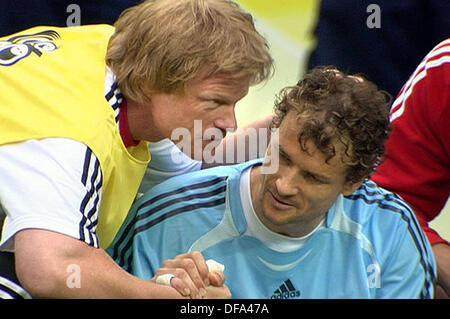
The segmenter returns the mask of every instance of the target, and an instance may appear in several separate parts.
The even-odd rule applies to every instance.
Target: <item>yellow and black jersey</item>
[[[98,216],[97,233],[101,247],[107,247],[115,235],[126,215],[135,196],[149,159],[147,143],[143,142],[134,147],[126,148],[123,143],[116,122],[117,115],[105,98],[104,90],[106,70],[105,57],[108,41],[114,30],[110,25],[90,25],[69,28],[47,27],[35,27],[0,39],[0,96],[2,96],[2,106],[0,110],[0,146],[35,139],[58,137],[70,139],[83,143],[94,153],[99,162],[103,177],[102,198]]]

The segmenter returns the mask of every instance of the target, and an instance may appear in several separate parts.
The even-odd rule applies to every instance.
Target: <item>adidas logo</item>
[[[299,290],[295,289],[295,288],[290,280],[291,279],[286,279],[279,287],[279,288],[275,290],[273,296],[272,294],[271,299],[285,299],[296,298],[300,297],[301,294]]]

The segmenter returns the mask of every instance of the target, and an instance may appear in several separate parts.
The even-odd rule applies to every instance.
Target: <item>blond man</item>
[[[182,127],[192,132],[194,120],[202,120],[203,129],[216,128],[224,132],[236,127],[234,109],[236,102],[246,95],[249,86],[263,81],[270,73],[272,63],[265,40],[255,29],[252,18],[231,1],[219,0],[151,0],[126,10],[113,27],[105,25],[94,25],[68,28],[36,27],[1,39],[0,67],[2,72],[0,83],[4,106],[0,112],[0,202],[7,215],[2,232],[0,247],[1,280],[0,297],[9,298],[19,297],[170,298],[206,296],[226,297],[229,293],[225,287],[205,287],[193,294],[139,279],[123,271],[104,251],[116,234],[133,201],[149,160],[148,143],[169,137],[172,130]],[[201,141],[203,148],[210,141]]]

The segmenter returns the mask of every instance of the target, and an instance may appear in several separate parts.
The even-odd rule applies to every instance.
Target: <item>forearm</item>
[[[440,243],[432,246],[438,270],[438,283],[445,291],[448,296],[450,296],[450,246]]]
[[[54,291],[57,298],[180,298],[181,296],[174,289],[167,287],[133,276],[122,269],[101,249],[89,248],[95,252],[72,258],[61,260],[60,264],[63,268],[58,277],[58,286]],[[73,270],[69,273],[66,265],[76,265]],[[79,275],[79,284],[77,287],[76,276]],[[76,273],[79,268],[79,274]]]
[[[271,136],[271,125],[275,114],[269,114],[239,129],[235,132],[224,138],[225,144],[226,146],[232,138],[231,146],[234,147],[235,154],[239,154],[239,152],[243,152],[245,155],[245,161],[251,160],[257,158],[263,157],[269,143]],[[236,161],[240,162],[238,157]]]
[[[19,232],[15,237],[16,270],[19,280],[24,287],[33,297],[42,298],[178,298],[182,297],[173,288],[156,284],[133,276],[122,269],[101,249],[91,247],[75,239],[59,234],[46,231],[29,229]]]
[[[208,168],[220,165],[231,165],[263,157],[265,153],[271,137],[271,125],[274,115],[270,114],[243,127],[239,128],[235,132],[227,134],[220,144],[215,148],[214,161],[206,159],[202,166],[202,169]],[[221,154],[223,156],[218,156],[217,154]]]

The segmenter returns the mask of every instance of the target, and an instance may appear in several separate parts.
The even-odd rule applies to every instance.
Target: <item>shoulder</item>
[[[258,163],[258,159],[253,161],[241,164],[225,166],[219,166],[212,168],[191,172],[173,177],[155,186],[146,192],[139,200],[139,203],[156,197],[160,198],[164,194],[179,194],[206,191],[204,189],[208,189],[225,186],[229,180],[235,180],[239,178],[243,170]]]
[[[213,168],[179,175],[171,178],[153,187],[149,190],[145,192],[133,206],[138,213],[146,207],[150,208],[161,205],[164,202],[166,207],[168,202],[175,201],[179,204],[183,202],[186,204],[200,204],[199,200],[205,200],[214,198],[223,204],[227,186],[227,182],[230,178],[234,178],[239,174],[239,170],[230,166],[221,166]]]
[[[378,260],[385,262],[390,259],[394,259],[398,256],[400,251],[404,254],[408,255],[411,261],[415,258],[422,265],[433,265],[433,260],[431,247],[425,236],[413,211],[404,200],[397,195],[378,186],[374,182],[366,180],[359,189],[352,194],[344,197],[344,206],[345,214],[360,227],[360,234],[364,236],[372,245]],[[435,266],[427,266],[430,270]]]
[[[380,187],[372,181],[366,180],[352,195],[344,196],[344,208],[347,215],[352,219],[365,227],[372,227],[383,228],[386,233],[388,229],[399,228],[410,229],[416,233],[418,232],[418,224],[413,211],[405,201],[397,195]]]
[[[180,175],[172,178],[155,186],[143,194],[133,205],[131,215],[136,215],[136,220],[146,219],[151,216],[154,218],[164,218],[156,216],[164,216],[187,215],[180,213],[190,211],[217,211],[217,214],[221,215],[226,202],[228,192],[228,188],[238,189],[239,179],[243,170],[247,167],[252,166],[255,161],[242,164],[227,166],[222,166]]]
[[[418,73],[415,78],[419,79],[422,75],[432,84],[428,89],[438,91],[434,86],[441,87],[450,85],[450,37],[437,45],[430,51],[421,64],[423,64],[423,70],[424,74]],[[420,65],[418,69],[420,70]]]
[[[412,261],[415,253],[421,265],[433,265],[433,260],[431,248],[413,211],[404,200],[394,193],[388,191],[378,186],[372,181],[366,180],[357,191],[350,195],[344,197],[344,209],[349,218],[360,225],[362,235],[368,239],[380,261],[392,259],[399,254],[399,251],[407,252]]]
[[[171,193],[183,193],[190,192],[219,184],[224,184],[230,175],[231,171],[226,168],[218,167],[212,169],[195,171],[173,177],[159,184],[152,188],[143,195],[143,198],[151,198],[158,194]]]
[[[345,197],[347,208],[346,212],[361,225],[361,237],[368,243],[374,259],[378,264],[381,270],[381,281],[383,286],[379,295],[388,298],[392,296],[420,296],[424,298],[431,296],[436,277],[436,267],[431,246],[426,238],[412,209],[399,196],[380,187],[371,181],[365,181],[359,189],[349,196]]]

